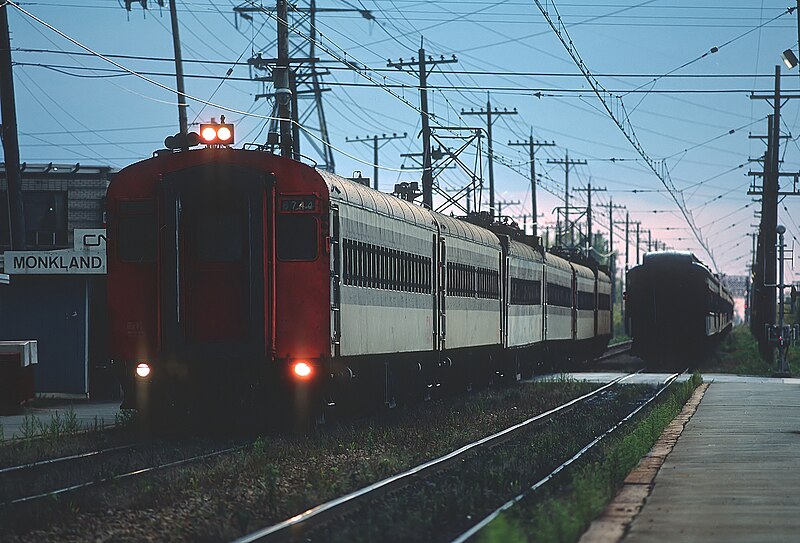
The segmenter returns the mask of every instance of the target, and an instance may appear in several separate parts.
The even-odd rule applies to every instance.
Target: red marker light
[[[232,145],[234,142],[234,125],[229,123],[215,123],[201,123],[200,128],[200,134],[203,142],[207,145]]]
[[[217,136],[220,141],[227,141],[231,139],[232,135],[231,131],[228,127],[224,126],[221,126],[217,132]]]
[[[211,142],[217,138],[217,132],[212,126],[207,126],[202,129],[201,134],[202,137],[205,142]]]

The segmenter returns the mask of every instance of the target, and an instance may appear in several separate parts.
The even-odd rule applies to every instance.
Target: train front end
[[[171,153],[140,162],[120,171],[109,187],[107,200],[109,243],[108,284],[112,358],[119,371],[124,394],[123,406],[155,413],[170,409],[295,403],[298,411],[306,411],[319,402],[330,356],[330,325],[328,233],[328,197],[325,185],[313,168],[263,152],[238,150],[221,147]]]

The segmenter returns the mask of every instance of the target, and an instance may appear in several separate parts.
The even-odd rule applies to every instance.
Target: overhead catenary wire
[[[245,111],[209,101],[184,93],[179,93],[174,89],[126,67],[109,58],[95,51],[26,10],[11,0],[5,0],[9,5],[14,7],[21,12],[72,43],[124,71],[162,89],[175,94],[179,94],[185,98],[229,112],[235,113],[240,115],[268,120],[280,120],[280,118],[250,113]],[[323,142],[343,155],[357,161],[371,166],[375,166],[390,171],[397,171],[397,169],[373,164],[334,146],[328,142]],[[317,140],[322,141],[319,137],[300,125],[299,128]],[[404,170],[422,171],[418,169],[408,169]]]
[[[627,115],[621,118],[616,114],[607,100],[611,96],[608,92],[594,77],[588,69],[576,49],[571,39],[567,41],[564,37],[569,35],[561,20],[554,3],[552,4],[558,18],[560,27],[556,26],[549,14],[539,0],[534,0],[536,4],[572,59],[582,72],[597,96],[609,114],[632,145],[645,160],[649,167],[667,189],[689,225],[698,241],[711,260],[713,266],[718,270],[714,255],[694,223],[691,213],[686,207],[671,180],[665,163],[656,164],[645,151],[638,139]],[[617,103],[618,107],[624,111],[624,104],[619,97]]]

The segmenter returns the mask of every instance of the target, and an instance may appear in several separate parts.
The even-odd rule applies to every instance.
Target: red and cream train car
[[[210,148],[179,152],[165,152],[121,170],[112,181],[107,196],[109,242],[108,285],[112,357],[122,376],[125,407],[158,406],[219,398],[234,402],[314,390],[314,401],[335,403],[349,396],[373,396],[389,403],[402,394],[449,382],[465,384],[484,382],[496,374],[514,376],[543,357],[584,358],[602,351],[610,337],[609,276],[462,220],[441,215],[334,175],[263,151]]]

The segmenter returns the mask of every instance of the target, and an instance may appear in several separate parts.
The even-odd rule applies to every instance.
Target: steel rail
[[[67,461],[86,458],[99,455],[129,449],[142,444],[140,443],[131,444],[108,448],[84,453],[80,453],[51,459],[36,461],[25,464],[3,468],[0,468],[0,475],[9,473],[21,470],[28,469],[45,465],[51,465]]]
[[[485,527],[502,513],[511,508],[520,501],[544,485],[572,464],[631,419],[664,392],[681,375],[686,374],[686,369],[684,372],[671,374],[664,382],[661,388],[653,395],[601,435],[597,437],[550,473],[527,489],[502,505],[458,537],[453,539],[451,543],[464,543]]]
[[[66,493],[112,481],[116,481],[160,470],[191,463],[241,450],[242,450],[250,445],[240,445],[242,446],[233,447],[180,460],[136,470],[122,474],[106,477],[99,479],[73,485],[59,489],[4,502],[0,506],[8,506],[33,501],[44,498],[57,496]]]
[[[546,422],[555,416],[571,409],[576,405],[639,373],[636,372],[618,377],[606,384],[590,392],[552,409],[462,447],[443,456],[417,466],[399,474],[392,476],[340,497],[311,508],[279,523],[256,531],[236,539],[233,543],[251,543],[269,540],[273,537],[277,537],[280,533],[313,520],[320,521],[337,510],[355,505],[357,501],[368,495],[375,494],[379,491],[385,493],[406,484],[424,472],[434,468],[441,469],[458,459],[468,452],[491,445],[495,445],[512,437],[516,432],[535,424]]]

